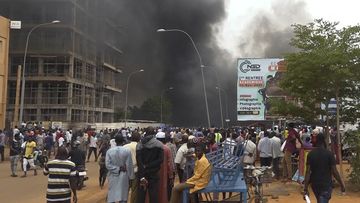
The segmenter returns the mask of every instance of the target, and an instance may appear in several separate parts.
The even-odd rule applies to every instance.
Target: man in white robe
[[[131,154],[130,150],[122,146],[124,139],[121,135],[116,135],[115,140],[117,146],[112,148],[107,151],[105,163],[108,170],[108,183],[109,181],[108,191],[107,202],[115,202],[126,203],[128,199],[129,184],[129,180],[134,179],[134,173],[132,161]]]

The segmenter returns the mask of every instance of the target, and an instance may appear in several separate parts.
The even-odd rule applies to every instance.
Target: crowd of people
[[[298,153],[300,148],[308,148],[325,149],[326,145],[322,129],[315,127],[297,126],[290,122],[285,130],[277,127],[270,129],[250,127],[246,128],[231,128],[227,129],[207,128],[190,129],[182,128],[156,128],[150,127],[143,129],[138,128],[134,129],[126,128],[115,130],[104,130],[86,129],[77,131],[56,129],[46,130],[39,127],[31,129],[20,129],[16,127],[9,132],[0,132],[0,150],[2,162],[4,158],[4,148],[7,143],[10,148],[11,176],[17,178],[17,162],[21,161],[23,173],[22,177],[26,177],[29,170],[34,170],[34,175],[37,175],[37,167],[41,161],[40,157],[44,155],[50,159],[54,155],[54,159],[44,164],[44,174],[48,176],[47,202],[71,202],[71,190],[73,194],[73,202],[77,201],[76,191],[85,186],[83,181],[87,178],[79,180],[79,173],[86,171],[86,164],[94,153],[94,160],[99,163],[99,187],[103,188],[108,178],[108,189],[107,202],[125,202],[129,199],[131,203],[142,203],[146,202],[155,203],[181,202],[181,192],[189,188],[191,201],[195,203],[199,201],[198,191],[206,187],[210,180],[211,172],[211,164],[205,155],[222,147],[224,143],[242,148],[231,152],[241,157],[242,165],[254,165],[259,156],[260,166],[272,166],[275,179],[285,182],[291,181],[294,174],[293,162]],[[330,199],[329,192],[329,185],[332,181],[331,177],[332,173],[340,183],[344,192],[343,184],[337,173],[335,166],[337,155],[328,151],[314,150],[308,156],[304,193],[308,195],[308,186],[310,182],[317,199],[321,198]],[[334,153],[337,143],[335,138],[336,128],[330,130],[330,141]],[[319,173],[325,173],[330,177],[319,179]],[[218,198],[218,194],[214,194],[214,200]],[[177,176],[178,184],[174,183]],[[317,161],[326,159],[330,161]]]

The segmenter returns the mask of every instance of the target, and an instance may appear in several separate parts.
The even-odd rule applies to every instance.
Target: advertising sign
[[[266,110],[268,106],[268,98],[266,94],[267,86],[268,82],[275,77],[277,72],[281,72],[285,71],[285,67],[283,59],[277,58],[259,58],[253,59],[249,58],[247,59],[238,59],[237,64],[238,75],[237,86],[237,120],[240,121],[265,120]]]
[[[13,29],[21,29],[21,21],[10,21],[10,28]]]

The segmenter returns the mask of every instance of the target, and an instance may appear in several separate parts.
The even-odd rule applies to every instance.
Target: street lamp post
[[[174,88],[173,87],[169,87],[169,88],[163,90],[161,94],[160,101],[161,99],[160,104],[161,102],[160,107],[160,123],[162,123],[163,117],[163,104],[162,106],[163,102],[162,104],[163,100],[163,96],[165,92],[169,90],[173,90]]]
[[[222,91],[223,91],[223,92],[225,95],[225,106],[226,116],[226,120],[230,119],[229,118],[228,111],[228,97],[227,92],[223,89],[219,87],[216,87],[216,88],[219,92]]]
[[[50,25],[53,24],[60,23],[60,21],[58,20],[54,20],[54,21],[46,23],[39,24],[31,28],[27,35],[25,47],[23,63],[22,77],[22,81],[20,105],[20,110],[19,127],[21,127],[23,120],[24,103],[25,85],[26,81],[25,80],[26,60],[27,53],[30,36],[33,31],[38,28],[42,26]]]
[[[218,92],[219,102],[220,107],[221,121],[222,128],[224,128],[224,122],[222,121],[224,121],[223,117],[222,102],[221,97],[221,93],[220,88],[218,88]]]
[[[133,74],[139,73],[144,71],[145,70],[141,69],[130,73],[127,79],[127,82],[125,96],[125,110],[124,127],[126,127],[127,122],[127,118],[128,102],[128,93],[129,83],[130,79]]]
[[[223,112],[222,105],[221,92],[221,88],[215,88],[218,90],[218,94],[219,104],[220,110],[221,124],[222,128],[224,127],[224,123]],[[211,67],[212,66],[204,66],[206,67],[213,71],[216,77],[217,83],[217,87],[221,87],[220,83],[216,69]]]
[[[203,64],[201,56],[197,48],[197,47],[192,38],[188,33],[182,30],[178,29],[158,29],[157,32],[180,32],[186,35],[191,42],[197,54],[199,61],[201,70],[202,78],[203,87],[205,103],[207,116],[208,127],[211,127],[210,122],[210,118],[208,104],[206,90],[204,74],[203,68],[205,67]]]

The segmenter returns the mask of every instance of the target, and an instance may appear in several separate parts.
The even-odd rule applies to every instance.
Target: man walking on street
[[[161,163],[160,173],[159,171],[160,176],[159,191],[159,203],[166,203],[170,200],[169,189],[170,188],[172,189],[174,182],[174,175],[173,160],[170,148],[165,145],[166,141],[166,137],[164,132],[157,132],[156,137],[159,141],[163,143],[163,147],[164,157],[162,165]]]
[[[48,203],[55,202],[60,203],[71,203],[71,190],[73,193],[73,203],[77,203],[76,182],[75,178],[76,174],[75,164],[67,159],[68,157],[68,150],[64,147],[59,147],[56,154],[55,159],[48,162],[45,166],[44,171],[44,175],[48,175],[48,180],[47,193],[46,198]]]
[[[17,134],[15,134],[13,139],[14,140],[10,141],[10,154],[11,172],[12,172],[11,177],[17,177],[16,173],[18,160],[19,160],[19,156],[21,152],[21,146],[19,134],[18,132]]]
[[[261,166],[271,166],[272,161],[272,157],[273,147],[271,139],[269,137],[269,132],[265,130],[264,133],[264,137],[260,139],[258,146],[258,148],[260,159]]]
[[[131,180],[130,185],[131,183],[131,192],[130,203],[135,203],[137,194],[138,187],[137,176],[138,169],[136,159],[136,147],[138,143],[140,140],[140,135],[138,132],[134,132],[131,137],[131,142],[125,145],[124,146],[124,147],[129,149],[131,153],[132,159],[133,168],[134,172],[134,176],[135,178]]]
[[[95,162],[97,162],[98,155],[97,152],[97,137],[96,139],[95,134],[91,134],[89,138],[90,141],[89,146],[89,150],[87,160],[88,163],[91,156],[92,152],[94,152],[95,158]]]
[[[318,134],[317,136],[316,149],[314,149],[308,154],[307,159],[306,173],[305,178],[304,193],[305,195],[309,194],[308,189],[309,184],[311,183],[311,186],[317,200],[317,203],[328,203],[331,198],[332,188],[333,184],[332,183],[332,175],[339,182],[341,186],[341,191],[343,195],[345,192],[345,187],[343,182],[337,170],[334,155],[330,151],[326,149],[326,145],[325,138],[323,134]]]
[[[107,202],[115,202],[126,203],[128,199],[129,187],[129,180],[134,179],[133,162],[132,164],[131,152],[129,149],[122,146],[126,139],[121,135],[115,135],[115,141],[117,146],[109,149],[106,154],[106,158],[105,163],[107,168],[109,172],[108,178],[109,186],[108,191]]]
[[[285,180],[283,181],[291,181],[293,175],[292,166],[292,160],[291,158],[292,154],[296,152],[297,151],[296,146],[296,140],[298,140],[301,144],[302,146],[302,140],[301,142],[300,136],[294,128],[295,127],[294,123],[289,123],[288,126],[289,130],[288,131],[288,135],[285,142],[284,152],[283,169],[283,176]]]
[[[26,177],[27,175],[27,164],[29,164],[31,169],[32,168],[34,169],[34,173],[35,177],[37,174],[36,165],[35,167],[34,160],[34,156],[33,154],[36,147],[37,146],[35,140],[34,142],[35,137],[34,136],[30,136],[26,142],[24,148],[25,146],[25,152],[23,160],[23,165],[24,175],[20,177]]]
[[[281,176],[280,175],[280,171],[279,167],[281,156],[282,158],[281,145],[281,141],[277,134],[275,132],[271,132],[270,135],[270,139],[272,143],[272,155],[273,159],[272,160],[273,171],[275,175],[275,178],[279,180]]]
[[[4,156],[5,144],[5,134],[1,129],[0,132],[0,150],[1,162],[5,161],[4,160]]]
[[[159,198],[158,194],[159,190],[159,179],[160,181],[159,172],[160,168],[163,161],[163,144],[155,138],[155,131],[153,127],[147,127],[145,137],[138,143],[136,153],[136,157],[138,168],[138,177],[139,185],[137,194],[137,198],[136,203],[144,203],[145,201],[146,193],[149,192],[149,197],[150,203],[159,203]]]
[[[183,134],[181,140],[182,145],[180,147],[177,151],[174,161],[179,179],[179,180],[181,183],[185,181],[184,176],[184,171],[186,163],[186,157],[185,155],[187,154],[188,150],[187,144],[188,140],[188,136],[187,134]]]

